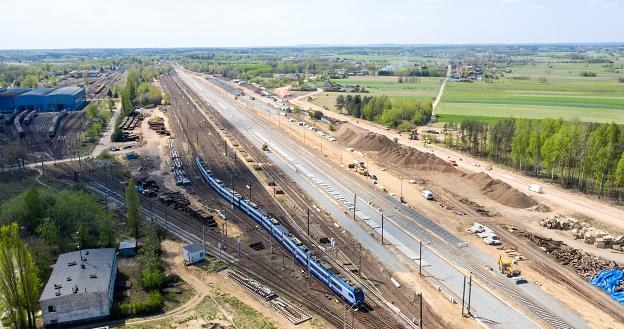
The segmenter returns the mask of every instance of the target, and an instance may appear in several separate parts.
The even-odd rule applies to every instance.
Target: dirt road
[[[446,77],[445,78],[442,82],[438,93],[432,105],[432,115],[436,116],[436,110],[440,102],[444,92],[445,87],[451,75],[452,70],[452,66],[448,65]]]
[[[624,230],[624,210],[606,203],[581,194],[566,190],[551,184],[545,186],[543,195],[528,191],[529,184],[538,184],[545,185],[545,182],[518,174],[503,168],[495,166],[490,163],[469,156],[437,145],[424,145],[419,141],[409,140],[395,131],[384,129],[381,125],[334,112],[326,110],[307,101],[307,97],[316,93],[309,94],[300,96],[291,100],[291,102],[304,108],[311,108],[338,119],[349,122],[356,126],[392,138],[398,138],[399,143],[416,148],[421,151],[432,153],[444,160],[456,159],[459,167],[470,172],[484,172],[486,167],[492,165],[492,170],[486,172],[492,177],[507,183],[513,187],[528,194],[537,200],[560,212],[567,213],[580,213],[618,230]]]

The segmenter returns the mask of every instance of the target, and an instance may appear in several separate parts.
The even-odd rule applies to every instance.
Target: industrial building
[[[44,289],[39,301],[42,313],[43,322],[46,327],[64,326],[69,324],[106,318],[110,315],[114,292],[114,288],[117,271],[117,260],[114,248],[102,248],[100,249],[91,249],[61,254],[54,266],[51,276]]]
[[[30,89],[16,88],[8,89],[4,91],[0,91],[0,113],[12,113],[17,111],[30,110],[36,109],[40,112],[47,112],[60,111],[65,109],[71,111],[80,110],[86,105],[86,95],[84,87],[61,87],[59,88],[40,88]]]

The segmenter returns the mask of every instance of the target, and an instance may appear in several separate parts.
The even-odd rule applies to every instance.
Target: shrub
[[[598,75],[594,72],[590,71],[583,71],[579,73],[580,76],[585,77],[595,77]]]
[[[159,292],[154,292],[149,295],[148,300],[144,302],[130,303],[120,304],[113,308],[113,314],[117,316],[140,316],[153,314],[161,311],[163,307],[164,303],[164,299]]]

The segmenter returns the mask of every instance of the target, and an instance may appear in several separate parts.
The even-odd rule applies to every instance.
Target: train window
[[[348,294],[350,298],[354,298],[353,294],[350,292]]]

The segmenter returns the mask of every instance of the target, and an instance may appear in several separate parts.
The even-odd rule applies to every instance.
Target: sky
[[[624,0],[343,0],[204,0],[97,0],[0,0],[0,20],[2,28],[0,35],[0,49],[121,48],[170,47],[237,47],[319,45],[523,43],[563,43],[624,42]]]

